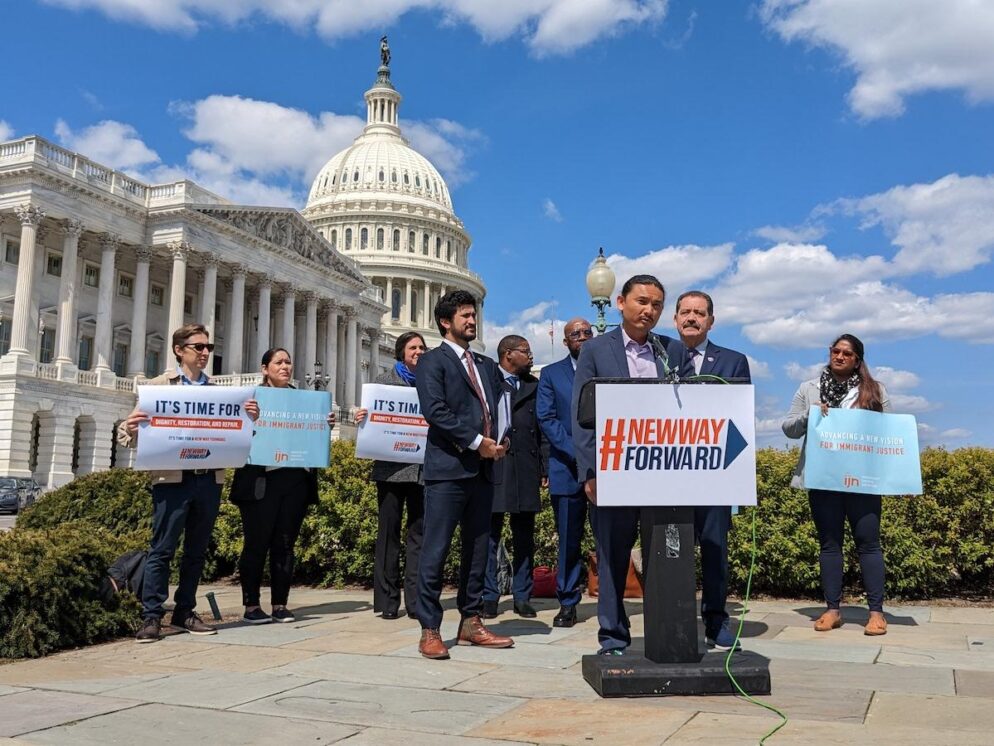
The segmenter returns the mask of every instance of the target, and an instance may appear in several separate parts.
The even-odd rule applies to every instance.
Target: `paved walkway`
[[[582,681],[579,657],[596,649],[595,602],[587,599],[580,608],[583,622],[570,630],[552,629],[553,603],[544,601],[538,620],[521,620],[506,610],[493,627],[516,637],[516,648],[500,652],[457,646],[450,661],[425,661],[417,655],[418,626],[411,620],[386,621],[372,615],[370,592],[297,589],[291,597],[299,619],[293,624],[252,627],[233,623],[211,638],[177,634],[149,646],[127,640],[54,655],[45,659],[0,665],[0,743],[33,744],[304,744],[475,746],[515,743],[566,744],[753,744],[779,720],[772,714],[736,697],[602,700]],[[755,601],[747,618],[745,646],[771,658],[773,695],[763,699],[786,711],[791,721],[769,743],[992,744],[994,737],[994,608],[892,607],[888,636],[864,638],[860,624],[866,612],[847,610],[845,627],[827,634],[813,633],[810,618],[821,611],[808,602]],[[214,588],[223,610],[237,612],[240,595],[235,587]],[[632,604],[634,633],[641,634],[641,604]],[[442,629],[447,640],[455,636],[453,620]]]

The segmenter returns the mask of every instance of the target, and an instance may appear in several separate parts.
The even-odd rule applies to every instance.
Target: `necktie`
[[[520,382],[518,375],[511,375],[506,378],[514,391],[518,391]]]
[[[465,350],[463,355],[466,361],[467,372],[472,386],[480,402],[483,413],[483,435],[488,438],[492,437],[491,432],[491,419],[489,409],[477,376],[474,362],[469,350]]]
[[[700,367],[698,363],[698,358],[703,354],[695,348],[689,348],[688,351],[688,355],[690,359],[690,365],[694,372],[694,374],[699,374],[700,370]]]

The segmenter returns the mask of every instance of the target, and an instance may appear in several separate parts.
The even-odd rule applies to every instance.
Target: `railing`
[[[58,380],[59,374],[58,368],[56,365],[39,363],[36,369],[36,377],[47,380]]]
[[[93,371],[78,371],[78,376],[77,383],[84,385],[97,386],[99,382],[99,378],[97,373]]]
[[[367,265],[366,273],[376,274],[368,268],[368,265],[374,265],[378,263],[391,264],[411,265],[416,268],[428,268],[469,278],[482,285],[482,278],[476,273],[453,262],[421,255],[394,253],[381,253],[377,252],[362,254],[363,263]]]
[[[131,392],[135,392],[136,382],[134,378],[125,378],[119,377],[115,379],[115,389],[118,391]]]

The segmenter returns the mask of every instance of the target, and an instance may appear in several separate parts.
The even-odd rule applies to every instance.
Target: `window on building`
[[[441,258],[441,238],[436,236],[435,255],[436,258]]]
[[[446,260],[450,262],[452,261],[452,249],[451,242],[450,240],[446,242]]]
[[[429,237],[427,233],[424,233],[422,237],[422,251],[423,255],[428,256],[429,254]]]
[[[120,297],[129,298],[133,298],[134,294],[134,288],[135,278],[131,275],[122,272],[118,272],[118,288],[117,292]]]
[[[360,232],[360,250],[364,251],[368,249],[368,228],[362,228]]]
[[[353,177],[353,182],[358,182],[360,177],[360,173],[358,169],[357,168],[354,172]]]
[[[415,177],[415,186],[420,189],[421,185],[421,180],[420,175],[416,174]]]
[[[4,258],[7,263],[17,264],[19,259],[19,241],[14,239],[8,238],[5,243]]]
[[[12,322],[12,320],[8,318],[3,318],[0,322],[0,355],[5,355],[9,351]]]
[[[382,184],[385,180],[385,173],[383,169],[381,168],[378,173],[378,181]]]
[[[41,334],[39,356],[39,362],[46,364],[51,363],[54,358],[55,337],[56,331],[54,328],[44,327]]]
[[[126,372],[129,349],[128,345],[123,343],[118,343],[114,345],[113,354],[113,362],[112,366],[114,371],[117,376],[121,377],[125,376]]]
[[[410,253],[414,253],[416,249],[416,237],[414,231],[410,231],[408,237],[408,250]]]
[[[419,295],[417,290],[412,290],[411,295],[411,306],[409,310],[409,314],[410,316],[409,321],[412,326],[416,325],[417,321],[417,309],[419,305],[418,299]]]
[[[398,180],[397,175],[396,169],[393,169],[391,173],[391,183],[396,184]]]
[[[396,229],[393,232],[393,239],[391,247],[393,251],[399,251],[400,247],[400,231]]]
[[[401,291],[398,289],[392,289],[391,306],[391,316],[392,320],[399,320],[401,311]]]
[[[160,351],[156,350],[152,350],[150,349],[146,351],[145,362],[145,376],[148,378],[152,378],[158,375],[162,372]]]
[[[61,253],[49,251],[46,255],[46,274],[57,277],[61,277],[62,271],[62,257]]]
[[[376,249],[382,251],[384,248],[384,229],[381,228],[377,229],[376,245]]]
[[[330,242],[332,250],[337,250],[337,230],[332,228],[330,235]]]
[[[150,285],[150,305],[162,307],[164,304],[164,296],[165,290],[164,286],[155,284],[154,283]]]
[[[345,232],[345,236],[344,247],[346,251],[351,250],[352,238],[352,229],[348,228]]]
[[[98,288],[100,281],[100,269],[99,265],[89,262],[84,262],[83,280],[83,284],[89,287]]]
[[[410,180],[408,172],[404,171],[403,181],[405,186],[409,186],[410,184]]]
[[[93,344],[94,340],[92,336],[81,336],[79,341],[78,360],[78,366],[80,370],[90,370],[92,366],[92,362]]]
[[[193,315],[194,298],[193,294],[185,294],[184,301],[184,315]]]

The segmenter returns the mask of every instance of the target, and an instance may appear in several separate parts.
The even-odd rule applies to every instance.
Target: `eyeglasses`
[[[529,358],[533,358],[533,353],[530,349],[518,348],[512,348],[510,351],[518,352],[528,357]]]
[[[188,343],[188,344],[181,345],[186,348],[193,348],[196,352],[201,353],[205,351],[212,353],[216,346],[212,343]]]
[[[583,338],[589,338],[593,337],[593,333],[592,329],[588,328],[581,329],[571,332],[566,335],[569,339],[573,340],[577,340]]]
[[[852,358],[857,357],[853,351],[836,347],[832,347],[834,348],[830,348],[830,354],[834,356],[840,356],[846,358]]]

